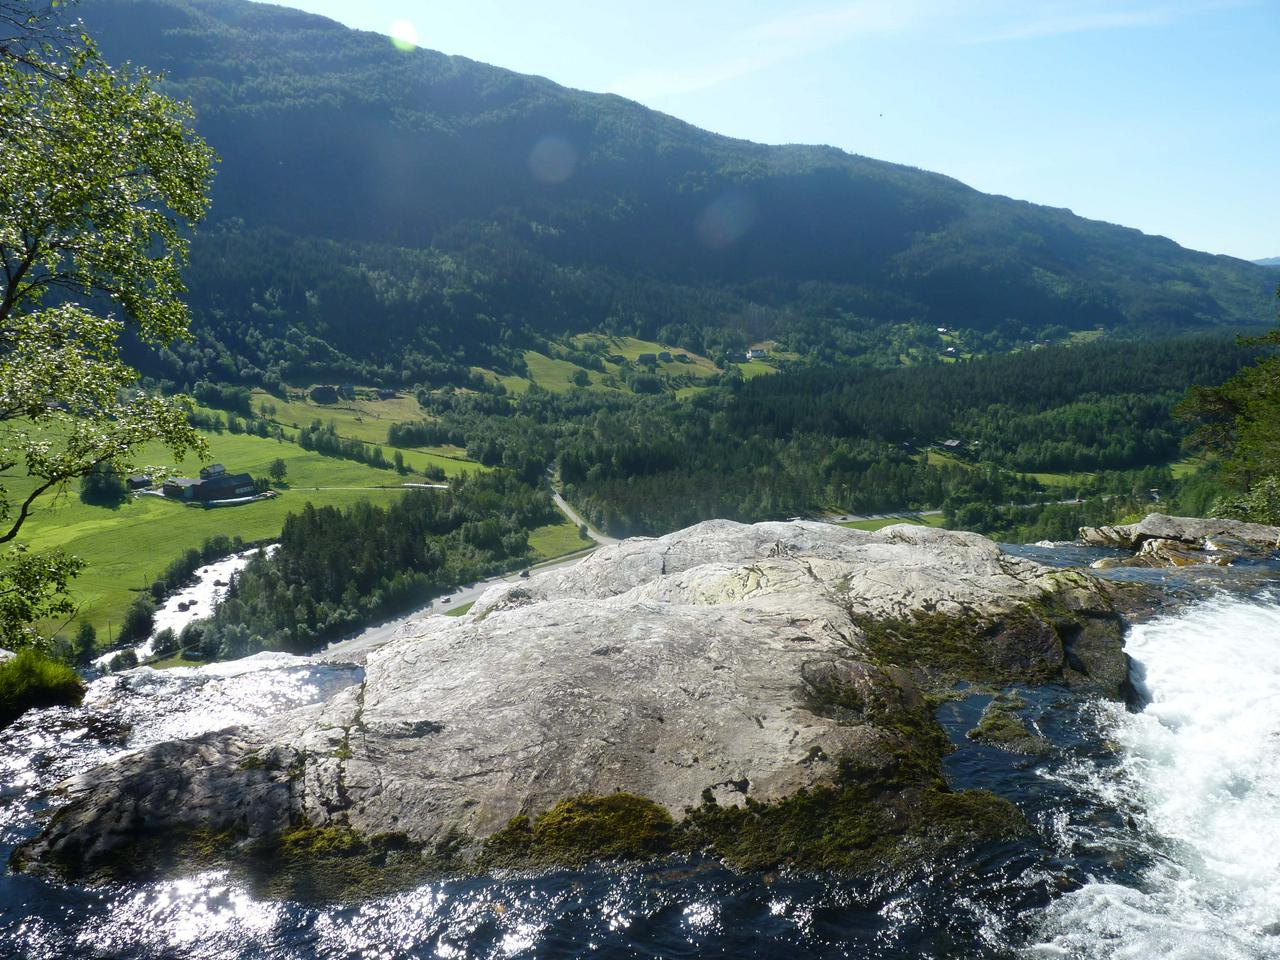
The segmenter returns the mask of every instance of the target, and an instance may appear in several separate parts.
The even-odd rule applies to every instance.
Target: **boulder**
[[[556,857],[547,851],[590,853],[590,843],[550,844],[558,826],[608,816],[610,824],[645,822],[644,844],[601,842],[600,851],[652,849],[659,834],[671,848],[704,850],[745,865],[890,862],[894,850],[926,850],[921,838],[1008,830],[1020,820],[1008,804],[977,792],[947,791],[939,760],[948,747],[924,695],[963,680],[992,687],[1060,681],[1118,696],[1128,675],[1118,617],[1104,588],[1085,573],[1057,570],[1009,555],[982,536],[900,524],[872,533],[812,522],[741,524],[714,520],[658,539],[633,539],[599,550],[572,568],[488,590],[464,618],[426,618],[368,656],[363,681],[320,705],[288,713],[264,724],[143,750],[65,784],[66,802],[40,836],[20,849],[14,862],[84,876],[203,864],[210,854],[270,859],[299,845],[374,851],[384,864],[389,843],[415,863],[454,870]],[[818,800],[856,806],[858,828],[846,841],[814,831],[813,847],[779,844],[771,831],[801,806],[809,817]],[[863,841],[876,836],[875,858]]]
[[[1136,551],[1132,559],[1105,558],[1092,564],[1099,569],[1118,566],[1176,567],[1198,564],[1228,565],[1238,559],[1266,557],[1280,547],[1280,528],[1234,520],[1175,517],[1151,513],[1135,524],[1080,528],[1079,538],[1088,544]]]

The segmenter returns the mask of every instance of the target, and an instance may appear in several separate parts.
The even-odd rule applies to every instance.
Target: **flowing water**
[[[144,642],[132,648],[139,659],[145,660],[154,656],[154,635],[168,628],[178,635],[190,623],[209,616],[225,594],[231,580],[261,551],[269,555],[278,547],[275,543],[262,548],[256,548],[238,553],[197,568],[189,582],[167,596],[154,612],[152,632]],[[114,650],[96,658],[95,665],[104,668],[118,652]]]
[[[1127,644],[1145,703],[1138,708],[1081,699],[1058,687],[1024,691],[1027,723],[1058,746],[1050,756],[1028,759],[965,739],[989,697],[977,694],[942,707],[938,717],[957,745],[946,766],[955,787],[986,786],[1017,802],[1036,830],[1029,840],[984,848],[911,877],[875,882],[789,873],[739,874],[703,860],[446,880],[367,904],[321,907],[260,899],[220,872],[138,886],[89,888],[10,874],[0,875],[0,957],[295,958],[326,957],[706,957],[1274,958],[1280,953],[1280,596],[1265,593],[1248,597],[1219,595],[1133,629]],[[38,711],[0,734],[0,859],[57,806],[45,790],[113,756],[151,743],[244,722],[331,695],[360,677],[359,668],[261,654],[246,661],[167,671],[141,669],[96,680],[82,708]]]

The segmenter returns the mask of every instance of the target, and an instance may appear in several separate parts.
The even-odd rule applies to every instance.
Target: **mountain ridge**
[[[1272,282],[1268,270],[1235,258],[1186,250],[1174,241],[1020,200],[982,193],[948,176],[822,146],[761,144],[720,136],[613,94],[579,92],[551,81],[424,49],[401,54],[381,35],[351,30],[318,15],[237,0],[100,0],[84,17],[108,57],[166,70],[171,91],[194,102],[199,130],[223,156],[210,227],[193,251],[192,302],[204,330],[248,378],[299,376],[304,362],[281,366],[291,327],[322,345],[294,343],[311,365],[382,364],[406,355],[418,358],[390,378],[404,380],[440,363],[501,365],[515,344],[582,330],[608,329],[710,352],[768,338],[827,358],[856,356],[865,338],[893,325],[968,327],[989,334],[996,348],[1061,330],[1102,328],[1134,336],[1259,325],[1267,318]],[[370,317],[357,332],[349,328],[353,311]],[[252,344],[243,318],[251,316],[260,343]]]

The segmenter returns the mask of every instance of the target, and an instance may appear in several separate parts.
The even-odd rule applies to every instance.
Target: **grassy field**
[[[299,511],[308,501],[318,506],[347,507],[365,498],[383,504],[404,493],[403,483],[423,479],[303,450],[294,443],[227,433],[208,435],[211,458],[233,471],[263,476],[274,459],[283,459],[287,467],[286,481],[273,499],[235,506],[206,509],[151,496],[139,496],[116,508],[85,505],[73,490],[41,501],[22,532],[32,551],[61,548],[89,562],[75,582],[73,590],[80,619],[92,623],[104,639],[119,621],[137,589],[144,589],[181,553],[214,535],[238,536],[247,542],[277,538],[287,513]],[[573,524],[566,521],[532,530],[530,541],[534,562],[564,555],[586,547]],[[173,464],[162,445],[143,449],[138,462],[176,469],[179,474],[194,475],[200,464],[191,458],[182,464]],[[9,483],[11,495],[21,495],[30,482],[19,478]]]
[[[896,517],[843,522],[838,525],[848,528],[869,531],[875,531],[896,524],[909,524],[939,527],[943,525],[944,519],[941,514],[931,514],[927,516],[916,514],[904,514]]]
[[[1033,478],[1045,486],[1071,489],[1076,485],[1091,478],[1094,474],[1087,472],[1072,473],[1054,472],[1029,472],[1024,475]],[[927,453],[927,461],[930,465],[941,466],[956,466],[971,469],[974,465],[944,453],[930,449]]]
[[[287,482],[274,499],[236,506],[209,509],[193,507],[151,496],[137,497],[116,508],[83,505],[74,489],[56,497],[43,498],[23,530],[23,538],[33,551],[61,548],[88,561],[88,567],[76,580],[72,593],[79,605],[79,615],[105,636],[108,624],[118,624],[136,588],[143,588],[186,549],[199,546],[204,539],[216,535],[239,536],[247,541],[277,538],[286,515],[308,503],[345,507],[363,498],[383,503],[403,493],[402,481],[421,479],[303,450],[293,443],[225,433],[208,437],[213,461],[225,464],[230,471],[264,475],[273,459],[282,458],[287,464]],[[145,448],[139,462],[162,466],[172,465],[163,447]],[[200,464],[189,457],[177,472],[193,476]],[[11,496],[31,488],[24,479],[9,483]]]
[[[628,337],[608,337],[598,334],[582,334],[570,338],[569,344],[578,349],[592,349],[602,344],[606,354],[625,357],[627,367],[633,365],[640,355],[650,353],[657,355],[666,352],[672,353],[673,360],[657,362],[653,369],[659,374],[673,378],[687,378],[695,383],[677,387],[677,397],[688,397],[699,391],[696,381],[709,380],[722,372],[709,358],[665,344]],[[604,373],[534,351],[526,351],[524,355],[528,376],[501,375],[493,371],[481,368],[472,368],[475,372],[495,382],[502,383],[511,394],[524,394],[532,383],[554,392],[565,392],[574,388],[573,378],[580,372],[586,372],[591,389],[626,389],[623,385],[605,381],[607,377],[618,374],[624,365],[606,361]],[[739,365],[744,377],[750,378],[776,372],[777,367],[769,361],[753,361]]]
[[[756,360],[752,360],[737,365],[744,378],[749,380],[761,376],[773,374],[777,372],[777,367],[766,361]]]
[[[592,545],[593,541],[580,537],[577,527],[565,519],[559,523],[540,527],[530,531],[529,543],[535,562],[555,558],[584,549]]]
[[[252,405],[255,412],[265,416],[262,409],[273,407],[276,411],[267,418],[289,430],[296,430],[318,420],[325,424],[333,422],[337,434],[342,437],[361,441],[370,446],[379,446],[389,463],[397,450],[386,443],[388,428],[395,423],[422,420],[423,412],[415,397],[403,396],[384,401],[362,397],[355,400],[342,400],[333,404],[317,404],[297,394],[287,401],[256,389],[253,393]],[[409,470],[419,472],[433,466],[442,469],[447,476],[455,476],[467,471],[488,469],[466,458],[465,451],[456,447],[435,447],[405,448],[400,451]]]
[[[939,451],[930,449],[926,452],[927,464],[935,466],[955,466],[967,469],[972,469],[974,465]]]
[[[512,375],[500,376],[489,371],[480,371],[485,375],[503,384],[510,393],[518,395],[525,393],[533,382],[553,392],[566,392],[574,388],[573,377],[581,371],[586,373],[591,387],[606,388],[602,382],[604,375],[597,371],[586,369],[568,361],[550,357],[536,351],[525,351],[524,356],[529,376],[526,378]]]
[[[1200,457],[1188,457],[1170,464],[1171,471],[1174,478],[1180,480],[1197,472],[1206,462],[1204,458]]]

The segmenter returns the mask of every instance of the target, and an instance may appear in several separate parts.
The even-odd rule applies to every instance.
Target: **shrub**
[[[116,672],[138,666],[138,658],[134,649],[128,648],[115,654],[108,663],[109,671]]]
[[[0,664],[0,727],[7,726],[29,708],[59,705],[78,705],[83,697],[84,687],[79,677],[73,669],[31,648],[24,648],[8,661]]]

